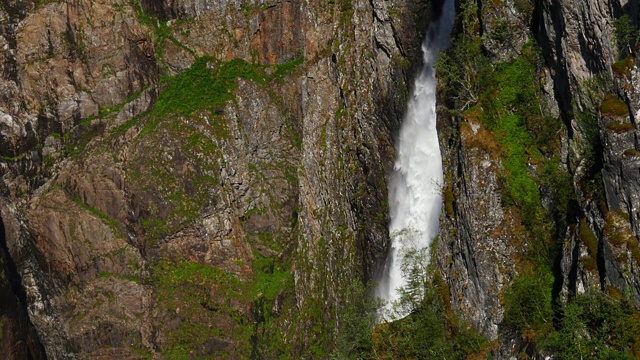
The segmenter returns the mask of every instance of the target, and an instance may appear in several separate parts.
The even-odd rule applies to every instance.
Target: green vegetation
[[[165,79],[158,100],[149,114],[150,120],[140,134],[142,136],[152,131],[159,123],[170,115],[190,116],[198,111],[207,110],[214,114],[220,114],[225,103],[233,99],[232,91],[236,89],[238,78],[252,80],[259,84],[264,85],[274,80],[281,81],[303,62],[303,59],[296,59],[277,65],[272,75],[267,75],[264,66],[257,65],[248,63],[241,59],[235,59],[228,62],[218,62],[209,57],[201,57],[189,69],[171,78]],[[229,134],[224,132],[224,128],[220,127],[220,136],[228,138]]]
[[[454,208],[454,202],[455,200],[453,192],[453,186],[449,181],[449,185],[444,188],[443,194],[443,198],[445,210],[445,212],[450,219],[453,219],[455,215]]]
[[[637,41],[638,35],[638,30],[636,26],[628,15],[625,14],[615,20],[613,24],[616,43],[618,47],[619,53],[620,58],[625,58],[628,54],[632,53]]]
[[[131,118],[114,129],[112,131],[112,136],[120,136],[124,134],[137,123],[140,119],[148,116],[149,112],[147,111]]]
[[[198,217],[211,198],[210,189],[217,185],[221,158],[220,143],[232,136],[221,114],[225,103],[234,99],[232,92],[237,88],[237,78],[251,80],[260,85],[282,79],[293,71],[303,62],[300,58],[276,66],[271,75],[267,74],[266,67],[248,63],[239,59],[226,62],[218,62],[206,56],[197,60],[190,69],[171,78],[164,79],[158,99],[154,107],[147,114],[131,119],[113,131],[113,135],[123,134],[139,121],[145,121],[143,128],[138,134],[138,157],[130,163],[131,184],[142,196],[142,206],[147,210],[142,221],[148,243],[153,246],[160,239],[184,227]],[[284,174],[290,182],[297,183],[296,170],[287,166]],[[176,167],[171,158],[179,157],[187,166]],[[158,151],[158,144],[162,144],[163,151]]]
[[[64,134],[62,138],[65,146],[64,151],[68,155],[75,157],[83,153],[85,148],[90,141],[97,136],[103,133],[105,126],[103,123],[83,122]]]
[[[596,236],[588,225],[586,219],[582,218],[580,222],[579,235],[580,239],[587,247],[589,253],[588,257],[580,259],[584,267],[589,270],[593,271],[597,270],[597,264],[596,260],[598,252],[598,240]]]
[[[113,230],[115,236],[123,237],[118,224],[116,220],[110,217],[97,209],[92,207],[87,204],[81,199],[79,195],[73,193],[72,197],[73,201],[82,208],[103,221],[106,224]]]
[[[254,276],[254,280],[249,293],[247,294],[253,298],[260,297],[273,301],[284,288],[288,285],[292,285],[291,281],[292,279],[289,272],[283,264],[279,264],[272,258],[268,258],[257,255],[256,257],[256,261],[252,264]]]
[[[98,274],[97,278],[101,278],[105,279],[107,278],[114,277],[122,280],[126,280],[134,282],[140,284],[141,282],[139,277],[128,275],[123,275],[115,274],[108,272],[100,272],[102,273]]]
[[[633,124],[629,122],[619,123],[615,122],[611,122],[606,125],[607,129],[619,134],[631,131],[634,129]]]
[[[522,274],[515,279],[511,287],[506,291],[504,301],[505,309],[503,324],[513,326],[525,333],[532,333],[537,341],[542,340],[552,329],[552,322],[554,315],[552,308],[552,288],[554,279],[551,270],[547,268],[539,268],[534,271]]]
[[[107,107],[100,107],[98,114],[90,116],[83,120],[82,122],[62,136],[63,143],[65,144],[65,153],[71,156],[77,156],[83,153],[86,146],[93,138],[103,133],[106,126],[105,122],[94,122],[98,119],[103,119],[110,115],[119,111],[127,104],[137,99],[148,87],[148,86],[135,92],[122,102],[113,106]],[[54,136],[59,136],[59,134],[51,135]]]
[[[160,309],[174,313],[179,308],[182,316],[179,324],[163,329],[167,334],[167,342],[163,355],[173,358],[189,358],[189,351],[200,350],[208,337],[219,337],[223,334],[222,329],[206,326],[208,324],[212,323],[214,314],[222,308],[227,313],[234,311],[225,304],[214,304],[209,296],[209,287],[213,286],[230,297],[237,295],[239,283],[235,278],[214,267],[206,266],[193,262],[183,262],[173,263],[163,259],[153,267],[153,283],[158,295]],[[233,329],[224,329],[229,332]]]
[[[130,185],[141,197],[141,204],[146,210],[142,222],[147,242],[152,245],[165,236],[179,230],[196,219],[211,200],[210,190],[218,184],[220,150],[218,139],[228,134],[225,123],[216,118],[210,120],[200,117],[191,118],[168,118],[155,124],[155,131],[150,131],[139,141],[137,151],[129,165]],[[185,166],[174,166],[176,157]],[[158,144],[162,144],[161,151],[158,151]]]
[[[579,358],[633,358],[638,356],[637,334],[640,317],[626,297],[609,289],[610,296],[595,292],[582,295],[570,294],[567,303],[559,299],[558,263],[565,244],[566,229],[577,229],[580,241],[588,248],[588,255],[578,260],[586,270],[597,271],[598,240],[579,209],[574,187],[574,175],[567,169],[573,160],[584,170],[576,180],[582,192],[606,213],[601,175],[602,165],[602,145],[600,141],[598,121],[599,113],[608,118],[607,129],[619,133],[633,130],[633,124],[627,121],[629,114],[628,105],[610,93],[601,102],[605,86],[592,87],[593,93],[589,93],[592,105],[565,116],[578,120],[579,132],[577,159],[562,160],[560,138],[563,128],[562,119],[550,116],[541,90],[543,86],[540,75],[544,67],[537,44],[530,40],[511,61],[499,63],[482,51],[483,35],[499,41],[508,32],[503,23],[496,27],[497,34],[481,34],[477,1],[462,1],[459,19],[461,29],[452,48],[444,53],[437,65],[440,86],[447,106],[460,123],[460,132],[470,127],[464,122],[481,123],[480,129],[466,145],[479,148],[501,159],[502,168],[498,173],[504,208],[523,226],[514,229],[513,237],[527,246],[525,251],[515,259],[518,274],[501,299],[505,309],[502,328],[513,330],[522,338],[523,351],[518,358],[529,358],[542,349],[557,352],[560,359]],[[629,232],[628,220],[616,212],[608,212],[604,235],[625,256],[629,253],[640,258],[640,244]],[[615,23],[618,44],[626,48],[621,61],[613,65],[613,70],[619,76],[625,76],[635,60],[629,54],[636,41],[637,31],[628,19],[623,18]],[[455,196],[452,190],[445,188],[443,194],[446,215],[451,217]],[[518,10],[533,12],[532,2],[523,0],[516,3]],[[637,156],[636,149],[626,149],[624,156]],[[403,334],[394,345],[413,335]],[[400,326],[398,321],[388,326]],[[625,326],[613,327],[625,321]],[[482,347],[475,354],[484,352]]]
[[[484,80],[491,72],[490,63],[486,57],[482,55],[481,41],[465,36],[461,36],[456,41],[456,45],[446,52],[442,53],[436,65],[441,90],[451,102],[455,102],[455,106],[452,104],[449,108],[464,111],[477,102]]]
[[[523,222],[529,232],[543,242],[549,241],[548,214],[541,206],[540,186],[548,187],[554,199],[552,213],[559,215],[566,212],[573,197],[570,178],[563,174],[559,159],[559,142],[557,134],[562,124],[559,119],[544,115],[535,75],[542,62],[535,43],[525,44],[520,56],[513,61],[492,65],[480,51],[481,43],[477,37],[461,35],[455,46],[440,59],[437,67],[438,73],[452,102],[450,108],[466,109],[464,117],[480,120],[497,141],[497,146],[483,147],[500,155],[503,161],[502,188],[504,205],[528,210],[528,216],[523,217]],[[532,165],[538,168],[537,172],[531,172]]]
[[[577,114],[577,120],[584,138],[580,145],[582,153],[582,158],[584,162],[585,171],[579,182],[580,189],[589,197],[594,196],[604,199],[604,186],[602,180],[601,171],[603,167],[603,151],[599,133],[597,114],[595,110],[590,111],[588,110]]]
[[[222,339],[227,338],[239,342],[239,347],[234,350],[244,352],[244,356],[248,356],[253,343],[259,338],[262,345],[268,347],[269,352],[281,355],[287,352],[287,348],[273,323],[279,320],[272,315],[272,308],[282,292],[293,287],[293,279],[288,270],[289,266],[272,258],[258,256],[252,265],[253,279],[249,281],[240,281],[235,276],[215,267],[195,262],[178,260],[174,261],[162,260],[152,267],[152,277],[154,286],[158,294],[159,305],[163,311],[176,312],[178,308],[180,323],[164,326],[167,342],[163,355],[169,358],[189,358],[192,351],[204,352],[206,340],[213,338]],[[204,356],[208,358],[227,354],[234,349],[224,348]],[[241,308],[251,306],[251,310],[247,315]],[[212,324],[222,324],[220,329]],[[221,322],[222,317],[230,320]]]
[[[525,15],[531,15],[534,13],[535,7],[535,1],[533,0],[514,0],[514,3],[518,12],[519,13]]]
[[[408,249],[402,256],[401,270],[409,283],[401,289],[401,299],[393,305],[394,311],[409,315],[403,319],[374,326],[378,310],[383,304],[376,299],[371,299],[371,292],[357,281],[352,284],[349,291],[353,302],[344,307],[339,318],[345,324],[340,330],[337,345],[332,357],[338,359],[463,359],[471,355],[485,352],[489,349],[486,341],[458,319],[451,307],[450,290],[448,286],[434,267],[428,265],[429,257],[433,258],[433,254],[428,254],[426,249],[417,249],[414,245],[416,232],[409,228],[395,235],[405,242]]]
[[[269,77],[275,79],[280,83],[284,82],[284,78],[293,72],[298,66],[303,64],[304,58],[300,57],[278,65],[277,64],[275,72]]]
[[[497,146],[490,147],[502,157],[503,168],[501,174],[504,205],[528,210],[528,215],[522,219],[527,230],[543,244],[550,241],[548,221],[550,215],[541,205],[540,185],[547,187],[554,199],[552,214],[559,215],[566,212],[573,197],[570,178],[563,174],[559,159],[559,142],[557,134],[562,124],[559,119],[544,115],[540,102],[540,84],[536,82],[535,72],[541,65],[541,59],[536,44],[528,43],[523,47],[521,55],[513,61],[492,65],[480,50],[481,44],[479,38],[462,34],[452,49],[444,54],[437,66],[438,74],[444,85],[443,91],[447,93],[452,102],[450,108],[466,109],[463,116],[480,120],[497,141]],[[532,165],[538,168],[537,172],[531,172]]]
[[[154,30],[154,46],[156,58],[161,62],[164,60],[163,51],[167,40],[173,42],[176,46],[181,47],[193,55],[193,51],[182,44],[172,35],[172,31],[165,21],[162,21],[155,16],[147,14],[143,10],[139,0],[130,0],[130,4],[136,12],[138,21],[142,24]]]
[[[109,115],[119,111],[126,105],[139,98],[141,94],[149,88],[149,86],[146,86],[141,89],[135,92],[122,102],[113,106],[100,107],[98,114],[90,116],[82,121],[81,125],[86,125],[90,124],[92,120],[104,118]]]
[[[558,147],[555,135],[560,125],[558,120],[545,118],[538,107],[539,102],[536,84],[533,77],[539,58],[535,45],[530,43],[523,50],[523,54],[512,62],[497,65],[492,73],[487,73],[480,101],[485,110],[478,117],[496,137],[502,149],[504,176],[506,180],[504,191],[506,205],[512,204],[520,208],[528,209],[529,215],[522,220],[529,231],[540,233],[546,232],[544,224],[545,213],[541,206],[541,195],[538,188],[539,182],[544,181],[530,171],[531,164],[542,165]],[[559,169],[550,168],[549,176],[553,176]]]
[[[470,355],[482,352],[487,345],[485,340],[451,318],[448,299],[441,296],[442,292],[448,293],[448,289],[443,282],[439,282],[437,276],[432,284],[431,282],[426,290],[424,299],[418,308],[409,316],[401,320],[380,325],[374,330],[373,339],[373,346],[370,350],[350,358],[365,359],[461,359],[466,358]]]
[[[551,334],[544,346],[554,352],[554,357],[560,360],[571,359],[636,359],[640,357],[640,339],[638,335],[640,331],[640,315],[627,298],[618,299],[595,290],[589,290],[586,294],[578,295],[563,306],[557,332]]]
[[[237,77],[262,82],[262,78],[256,67],[240,59],[236,59],[223,63],[216,63],[209,57],[201,57],[189,69],[167,80],[151,113],[155,117],[165,117],[172,113],[184,116],[188,116],[197,110],[223,105],[227,101],[232,99],[231,91],[235,88]],[[209,63],[214,66],[214,70],[208,68]]]
[[[353,7],[352,0],[337,0],[336,4],[338,5],[339,15],[339,26],[349,31],[352,31],[351,27],[354,11]]]
[[[14,156],[8,156],[0,155],[0,160],[10,162],[14,162],[22,159],[26,156],[28,152],[24,152]]]
[[[631,70],[633,69],[635,59],[630,54],[628,56],[619,61],[612,64],[612,68],[618,77],[627,77],[629,78],[631,74]]]
[[[349,302],[343,308],[338,319],[342,324],[332,357],[338,359],[361,358],[363,354],[372,352],[374,345],[372,335],[372,330],[376,324],[377,312],[382,303],[371,296],[372,289],[363,285],[359,280],[352,282],[347,290]]]
[[[600,109],[603,116],[615,118],[629,116],[629,111],[626,103],[620,100],[612,93],[608,93],[605,98],[601,105]]]
[[[166,333],[167,342],[164,347],[163,356],[178,359],[184,358],[188,360],[190,351],[203,351],[205,342],[209,338],[221,337],[226,331],[230,332],[235,329],[221,329],[211,326],[216,312],[221,311],[229,313],[234,311],[226,304],[213,303],[209,294],[209,287],[214,286],[218,290],[227,294],[231,297],[237,294],[239,283],[234,277],[217,268],[193,262],[180,262],[176,264],[163,260],[153,266],[153,283],[158,295],[159,305],[163,311],[175,312],[178,308],[181,315],[179,323],[163,329]]]
[[[629,244],[637,242],[635,235],[631,232],[631,228],[628,216],[623,210],[617,209],[619,210],[610,211],[605,214],[605,226],[603,234],[611,244],[619,246],[623,245],[629,247]]]

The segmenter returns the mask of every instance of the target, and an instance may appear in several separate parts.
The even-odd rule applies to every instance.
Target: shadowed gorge
[[[0,261],[0,351],[7,360],[20,359],[46,359],[46,353],[33,326],[29,320],[27,312],[28,303],[25,291],[22,285],[21,278],[15,264],[9,255],[5,235],[5,225],[0,217],[0,251],[2,255]]]

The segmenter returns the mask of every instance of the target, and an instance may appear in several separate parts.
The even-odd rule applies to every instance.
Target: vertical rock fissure
[[[0,353],[5,353],[7,359],[46,359],[47,357],[43,346],[35,330],[28,317],[26,292],[22,284],[22,280],[15,263],[10,255],[7,244],[4,223],[0,217],[0,250],[2,257],[2,263],[0,269],[4,275],[0,282],[0,318],[6,317],[10,319],[10,324],[5,326],[4,321],[0,322],[0,326],[4,326],[4,330],[9,327],[11,340],[7,342],[0,336]]]
[[[8,247],[6,242],[5,229],[3,220],[0,217],[0,251],[2,252],[2,256],[4,264],[5,273],[8,277],[8,281],[14,294],[22,304],[26,306],[26,293],[23,287],[22,288],[21,278],[18,273],[17,268],[14,262],[9,253]]]
[[[440,51],[449,46],[449,39],[455,15],[455,7],[454,0],[447,0],[442,5],[442,11],[434,11],[441,14],[429,27],[422,47],[424,64],[415,81],[413,90],[398,139],[397,157],[389,184],[390,223],[389,232],[392,239],[392,245],[376,293],[388,304],[382,317],[394,319],[404,317],[409,309],[393,306],[400,300],[401,294],[400,288],[406,287],[408,280],[402,266],[407,254],[419,252],[423,262],[426,261],[426,250],[439,231],[439,217],[442,203],[441,188],[443,181],[442,161],[436,129],[436,82],[434,65]]]

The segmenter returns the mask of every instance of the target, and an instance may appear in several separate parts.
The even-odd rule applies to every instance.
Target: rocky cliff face
[[[445,167],[444,212],[441,218],[441,230],[436,250],[437,267],[450,287],[452,306],[461,310],[465,318],[480,334],[489,339],[497,339],[505,308],[501,299],[517,274],[519,258],[524,256],[530,244],[522,239],[530,236],[522,224],[522,213],[512,206],[505,206],[504,170],[502,145],[497,136],[484,125],[479,116],[480,109],[468,110],[461,116],[448,112],[444,108],[468,107],[473,101],[467,101],[463,104],[452,103],[446,96],[440,96],[439,123],[438,129]],[[487,34],[482,40],[481,46],[486,49],[489,63],[510,62],[522,54],[522,47],[530,36],[525,27],[530,15],[518,11],[513,3],[504,4],[463,2],[459,17],[466,16],[457,32],[472,36]],[[478,85],[469,96],[478,98],[483,85]],[[504,37],[512,29],[517,33]],[[466,54],[465,56],[483,56]]]
[[[577,7],[551,2],[543,3],[540,36],[542,44],[548,44],[550,50],[545,57],[551,65],[558,103],[563,111],[565,123],[570,124],[567,142],[571,150],[567,157],[570,171],[574,171],[575,190],[581,205],[583,219],[579,231],[578,241],[565,248],[565,259],[571,258],[570,252],[582,254],[577,257],[583,259],[590,257],[596,260],[597,268],[584,266],[584,262],[563,260],[567,264],[572,263],[571,267],[564,266],[564,286],[580,293],[591,286],[605,290],[611,288],[630,293],[636,305],[640,304],[640,294],[638,285],[637,240],[638,235],[636,210],[638,183],[637,175],[636,144],[634,133],[637,102],[635,98],[633,75],[635,71],[634,53],[625,58],[625,47],[616,35],[615,20],[625,14],[631,18],[637,18],[638,4],[634,2],[586,2]],[[586,113],[595,114],[599,145],[602,152],[588,155],[581,151],[580,147],[589,136],[589,125],[579,119]],[[586,174],[590,155],[594,155],[601,164],[602,188],[594,192],[584,187]],[[561,36],[558,30],[564,27],[569,36]],[[597,239],[597,251],[595,244],[589,244],[594,234]],[[597,276],[590,276],[585,274],[596,271]],[[579,279],[573,274],[583,274]]]
[[[525,298],[523,283],[548,288],[548,312],[562,315],[561,303],[594,290],[639,306],[637,200],[638,192],[636,62],[633,50],[627,58],[615,21],[625,15],[637,20],[638,4],[632,1],[588,1],[582,2],[536,1],[491,2],[461,1],[455,47],[447,56],[462,63],[461,70],[442,69],[442,94],[440,101],[439,134],[445,162],[444,210],[435,258],[438,270],[448,284],[452,304],[473,327],[487,339],[498,339],[499,345],[492,353],[499,358],[522,355],[545,358],[537,333],[541,328],[532,315],[521,323],[518,311],[529,305],[519,300],[514,308],[513,298]],[[551,301],[558,305],[552,312]]]
[[[2,306],[0,311],[2,320],[0,326],[2,337],[2,344],[0,347],[3,351],[3,355],[8,359],[21,359],[30,358],[34,359],[45,358],[46,354],[40,342],[34,327],[30,322],[27,312],[26,294],[20,282],[21,278],[17,271],[16,267],[9,256],[6,241],[4,224],[0,222],[0,231],[2,251],[1,266],[2,281],[0,284],[1,296],[0,303]]]
[[[3,1],[0,6],[0,216],[2,221],[0,295],[0,352],[12,358],[72,358],[326,357],[342,328],[341,311],[354,301],[349,285],[374,279],[388,248],[385,176],[392,166],[394,132],[399,127],[413,73],[420,62],[420,43],[429,18],[440,5],[438,1],[147,1],[120,2],[107,0],[66,2]],[[640,305],[640,237],[637,127],[639,66],[633,48],[620,47],[614,20],[624,15],[637,20],[638,4],[633,1],[468,1],[460,1],[454,46],[440,66],[439,131],[445,169],[444,210],[434,258],[445,306],[488,340],[494,358],[517,356],[543,357],[561,348],[542,344],[569,316],[561,308],[579,295],[598,290],[609,298]]]
[[[372,279],[388,248],[385,173],[393,159],[392,136],[402,117],[409,81],[420,56],[419,45],[430,9],[428,1],[355,1],[299,2],[287,1],[164,1],[121,2],[108,0],[67,2],[3,2],[0,8],[0,88],[0,165],[2,176],[0,207],[6,232],[5,263],[15,267],[8,280],[23,295],[7,295],[2,329],[21,329],[1,338],[2,353],[31,354],[33,358],[147,358],[159,356],[234,357],[321,356],[341,326],[338,313],[349,300],[348,283]]]

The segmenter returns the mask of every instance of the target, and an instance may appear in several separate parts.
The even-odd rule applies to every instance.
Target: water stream
[[[401,269],[402,258],[407,249],[427,249],[439,230],[439,217],[442,205],[441,188],[443,181],[443,174],[441,156],[436,129],[436,80],[433,66],[440,52],[448,47],[455,14],[454,0],[445,0],[440,18],[430,24],[422,47],[424,64],[415,81],[397,143],[397,157],[389,185],[390,225],[389,231],[392,239],[392,246],[387,259],[382,277],[376,290],[376,295],[386,301],[387,305],[382,315],[383,319],[391,320],[407,316],[406,311],[392,311],[392,304],[400,298],[399,287],[406,286],[407,281]]]

